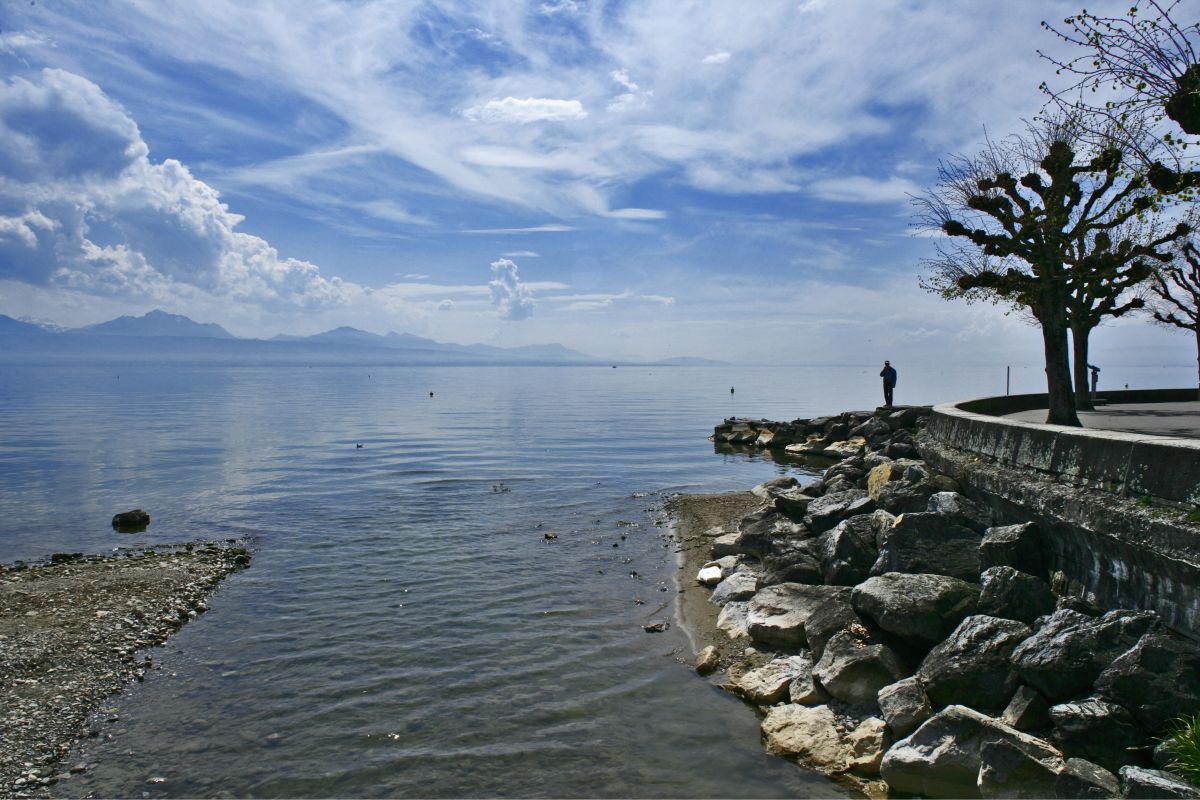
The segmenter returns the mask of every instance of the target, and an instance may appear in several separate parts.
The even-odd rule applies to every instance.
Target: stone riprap
[[[1069,595],[1076,586],[1053,572],[1046,532],[1028,521],[1012,519],[924,461],[916,447],[930,409],[905,407],[783,423],[728,419],[714,431],[714,441],[838,458],[809,486],[781,478],[753,489],[762,505],[731,525],[720,546],[725,579],[712,599],[723,606],[726,633],[747,655],[723,661],[731,689],[762,710],[767,748],[875,796],[895,792],[933,797],[1054,797],[1133,796],[1159,790],[1199,792],[1178,777],[1154,771],[1153,747],[1172,718],[1200,712],[1200,650],[1152,611],[1098,607],[1096,598]]]

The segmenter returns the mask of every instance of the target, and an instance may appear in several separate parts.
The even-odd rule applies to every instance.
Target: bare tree
[[[915,198],[919,226],[949,235],[950,243],[939,243],[936,256],[926,260],[922,286],[949,299],[990,300],[1028,311],[1041,327],[1047,378],[1048,423],[1079,426],[1066,335],[1071,328],[1082,361],[1085,388],[1087,336],[1103,317],[1129,311],[1121,297],[1130,286],[1145,278],[1142,262],[1162,257],[1158,247],[1188,233],[1186,225],[1147,241],[1117,236],[1132,219],[1152,205],[1143,179],[1124,170],[1122,149],[1113,145],[1079,160],[1075,147],[1082,145],[1078,121],[1072,117],[1027,126],[1026,134],[997,143],[990,140],[976,157],[956,156],[940,164],[937,187]]]
[[[1200,254],[1193,243],[1189,241],[1177,249],[1175,259],[1169,264],[1158,269],[1151,277],[1149,284],[1151,301],[1150,312],[1154,320],[1159,324],[1192,332],[1196,340],[1198,376],[1198,396],[1200,396]]]

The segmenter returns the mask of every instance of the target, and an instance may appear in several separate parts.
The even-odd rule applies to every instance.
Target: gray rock
[[[763,499],[770,500],[779,494],[799,486],[799,480],[793,476],[787,476],[766,481],[754,487],[751,491],[753,494]]]
[[[1097,620],[1066,609],[1054,612],[1034,634],[1017,647],[1012,658],[1020,679],[1039,690],[1052,703],[1088,694],[1099,675],[1115,658],[1134,645],[1156,619],[1151,612],[1112,611]]]
[[[788,689],[788,696],[791,703],[810,705],[822,704],[828,702],[829,697],[814,680],[812,673],[812,661],[808,660],[808,669],[800,671],[790,683]]]
[[[870,578],[854,588],[850,599],[854,610],[887,632],[931,645],[942,640],[966,617],[975,611],[979,590],[977,586],[955,578],[936,574],[916,574],[889,573]]]
[[[852,608],[849,594],[840,594],[831,597],[815,608],[805,623],[805,632],[808,645],[815,659],[819,660],[829,639],[839,632],[849,631],[858,635],[865,634],[867,630],[862,620]]]
[[[877,693],[877,703],[888,726],[896,739],[905,737],[932,716],[932,708],[928,697],[919,679],[914,675],[883,687]]]
[[[926,476],[924,470],[909,466],[905,471],[903,480],[887,482],[879,486],[876,500],[877,506],[894,514],[899,514],[925,512],[930,497],[938,491],[939,487],[919,476]],[[904,463],[898,460],[898,464]]]
[[[884,644],[868,644],[846,631],[835,635],[827,642],[820,660],[813,668],[813,675],[830,695],[844,702],[859,705],[875,705],[879,689],[898,680],[906,675],[906,671],[893,651]]]
[[[1088,699],[1051,706],[1050,713],[1053,729],[1051,737],[1067,755],[1092,761],[1112,771],[1118,770],[1122,765],[1142,760],[1137,750],[1145,742],[1145,735],[1136,725],[1130,713],[1119,705],[1097,698]]]
[[[844,738],[852,751],[848,771],[859,776],[877,779],[883,755],[891,742],[886,723],[877,717],[868,717],[860,722],[857,726],[846,734]]]
[[[980,751],[981,764],[977,780],[980,795],[985,798],[1045,798],[1054,797],[1058,775],[1064,763],[1058,754],[1051,754],[1040,748],[1033,749],[1006,737],[983,742]]]
[[[753,571],[734,572],[717,584],[710,596],[710,600],[719,605],[724,605],[733,601],[749,600],[756,593],[758,586],[758,577]]]
[[[804,526],[794,522],[773,508],[767,508],[751,513],[743,518],[738,526],[737,552],[761,558],[772,552],[778,541],[805,537],[809,533]]]
[[[718,559],[730,556],[737,556],[740,552],[740,535],[736,532],[725,532],[717,534],[712,540],[711,551],[713,559]],[[716,530],[724,530],[719,528]]]
[[[814,610],[831,597],[848,595],[851,590],[845,587],[817,586],[792,583],[785,583],[767,587],[759,591],[750,602],[747,624],[750,635],[757,641],[787,647],[799,647],[806,643],[805,622]]]
[[[1001,721],[1019,730],[1026,731],[1042,730],[1050,727],[1051,723],[1049,712],[1049,705],[1044,698],[1034,689],[1028,686],[1019,686],[1000,717]]]
[[[798,655],[785,658],[776,659],[763,666],[743,674],[733,684],[734,690],[752,702],[761,705],[768,705],[786,698],[789,693],[789,686],[800,674],[811,674],[812,662],[807,656]]]
[[[1020,571],[1039,577],[1044,577],[1046,573],[1042,539],[1040,532],[1034,523],[1024,523],[1019,525],[999,526],[987,529],[980,544],[980,564],[983,570],[994,566],[1008,566]]]
[[[935,709],[950,705],[968,705],[984,712],[1002,709],[1009,700],[1018,682],[1010,662],[1010,656],[1017,645],[1032,633],[1031,629],[1020,622],[983,615],[973,615],[965,618],[946,639],[932,649],[921,664],[917,672]]]
[[[776,542],[772,553],[762,558],[763,573],[760,585],[770,585],[789,582],[794,583],[817,584],[823,583],[823,575],[820,562],[820,545],[817,539],[806,538],[785,540]]]
[[[716,622],[718,629],[723,631],[732,639],[749,636],[748,621],[749,602],[735,602],[725,604],[719,614]]]
[[[775,509],[795,521],[802,521],[806,515],[808,507],[814,498],[802,488],[796,488],[775,494],[772,501]]]
[[[821,533],[833,527],[842,520],[858,514],[868,514],[874,510],[874,503],[865,491],[855,488],[845,491],[829,493],[809,504],[805,521],[808,527],[815,533]]]
[[[1047,584],[1039,578],[1007,566],[995,566],[987,569],[982,573],[979,609],[982,613],[1018,621],[1031,625],[1040,617],[1051,613],[1056,609],[1057,599]]]
[[[1114,774],[1100,766],[1084,759],[1068,758],[1064,768],[1056,780],[1055,793],[1056,798],[1085,800],[1120,797],[1120,785],[1117,778]]]
[[[905,513],[897,518],[880,546],[878,558],[871,570],[871,574],[878,575],[888,572],[926,573],[947,575],[969,581],[977,581],[979,577],[979,545],[981,534],[956,522],[954,518],[926,512]]]
[[[819,539],[821,565],[824,582],[832,585],[853,586],[866,579],[879,554],[876,539],[876,525],[872,515],[858,515],[843,520],[830,530],[822,534]]]
[[[1130,710],[1141,726],[1149,733],[1158,736],[1167,734],[1173,720],[1185,715],[1190,717],[1200,712],[1200,653],[1194,645],[1166,628],[1145,633],[1133,647],[1118,657],[1100,675],[1095,684],[1096,691]]]
[[[934,494],[929,498],[926,511],[953,518],[958,524],[971,528],[982,534],[987,527],[991,514],[982,506],[957,492],[949,491],[942,491]]]
[[[881,775],[894,792],[937,798],[967,798],[980,796],[978,777],[982,763],[982,750],[985,744],[1006,740],[1032,758],[1051,761],[1062,756],[1049,744],[1012,728],[964,706],[949,706],[927,721],[908,737],[899,741],[885,754],[881,766]]]
[[[1121,798],[1200,798],[1200,790],[1175,776],[1163,771],[1132,766],[1125,766],[1120,769]]]

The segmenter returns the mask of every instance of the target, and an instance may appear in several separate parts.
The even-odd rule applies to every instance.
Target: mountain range
[[[376,334],[345,326],[309,336],[279,335],[267,340],[238,338],[216,323],[198,323],[185,316],[154,310],[140,317],[124,316],[103,323],[70,329],[49,329],[45,326],[0,315],[0,360],[57,360],[83,358],[102,360],[180,360],[209,362],[300,363],[458,364],[465,365],[509,364],[514,365],[597,365],[611,362],[555,344],[531,345],[507,348],[481,344],[464,345],[438,342],[408,333]],[[721,363],[684,357],[649,363],[668,366]]]

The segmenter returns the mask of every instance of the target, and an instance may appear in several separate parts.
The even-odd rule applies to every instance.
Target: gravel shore
[[[207,609],[206,600],[225,576],[250,564],[247,549],[232,541],[123,552],[109,556],[55,555],[49,564],[0,566],[0,741],[0,797],[48,796],[54,784],[87,767],[60,763],[78,737],[97,734],[96,720],[88,720],[105,698],[140,679],[153,660],[144,650],[161,644],[188,621]]]

